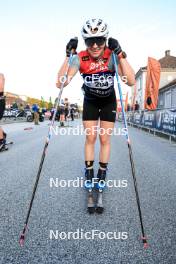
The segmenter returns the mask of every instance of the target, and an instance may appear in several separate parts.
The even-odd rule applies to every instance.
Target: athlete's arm
[[[118,70],[120,76],[123,82],[125,82],[127,85],[132,86],[135,84],[135,73],[133,69],[125,58],[121,58],[119,61]]]
[[[71,65],[67,65],[69,64],[69,58],[71,55],[72,54],[76,54],[76,50],[78,43],[78,39],[76,38],[72,38],[68,43],[66,46],[66,58],[58,73],[56,86],[57,88],[61,88],[61,87],[64,82],[64,87],[67,86],[78,71],[79,69],[79,57],[76,55],[72,58]],[[65,76],[65,73],[67,72],[67,76]],[[68,73],[67,70],[67,68],[68,69]]]
[[[135,75],[134,71],[126,59],[127,58],[120,58],[119,60],[118,71],[121,78],[126,84],[130,86],[134,85],[135,81]],[[113,50],[116,55],[119,56],[120,53],[122,53],[122,51],[121,47],[119,43],[116,39],[110,38],[109,37],[108,44],[109,49]]]
[[[56,86],[57,88],[61,88],[62,83],[64,82],[64,87],[68,85],[74,76],[75,76],[79,69],[79,65],[77,65],[76,59],[77,55],[75,56],[74,56],[73,60],[70,66],[69,67],[68,72],[66,77],[65,74],[66,70],[67,72],[69,58],[67,56],[66,58],[58,73],[57,77],[57,81]]]

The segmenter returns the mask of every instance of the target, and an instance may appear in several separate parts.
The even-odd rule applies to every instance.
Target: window
[[[165,93],[165,108],[171,108],[171,90],[167,91]]]
[[[176,107],[176,88],[175,86],[172,90],[172,94],[171,99],[172,102],[171,107]]]

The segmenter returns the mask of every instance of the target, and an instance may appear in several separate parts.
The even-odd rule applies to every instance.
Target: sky
[[[16,94],[39,98],[43,96],[45,100],[49,100],[49,97],[55,98],[58,94],[58,90],[55,85],[57,73],[65,57],[65,47],[70,38],[77,36],[79,40],[78,47],[78,51],[85,49],[84,43],[80,34],[81,28],[85,21],[90,18],[101,18],[106,21],[109,27],[109,37],[117,38],[123,50],[127,53],[129,62],[136,72],[141,67],[147,65],[147,60],[148,56],[158,59],[164,56],[165,50],[170,49],[171,55],[176,56],[176,36],[175,32],[176,24],[176,2],[173,0],[161,1],[163,0],[147,1],[125,0],[121,1],[117,0],[85,1],[81,0],[70,1],[48,0],[32,0],[28,1],[24,0],[0,0],[0,72],[4,73],[6,81],[5,86],[5,90]],[[64,88],[64,92],[63,97],[69,97],[70,101],[78,101],[82,96],[81,87],[82,83],[82,79],[78,72],[68,87]],[[130,88],[123,84],[123,93],[130,92]]]

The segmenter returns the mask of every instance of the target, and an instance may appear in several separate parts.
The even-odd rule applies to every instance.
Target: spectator
[[[0,120],[3,116],[3,115],[5,108],[5,104],[4,89],[4,85],[5,81],[4,76],[3,74],[0,74]],[[0,151],[7,150],[8,148],[6,144],[6,134],[0,126]]]
[[[69,111],[69,104],[67,100],[65,103],[65,110],[64,108],[65,112],[65,121],[67,121],[67,119]]]
[[[140,107],[138,101],[136,101],[135,105],[135,109],[133,110],[138,111]]]
[[[15,101],[12,105],[12,109],[14,110],[18,110],[18,106],[16,102]]]
[[[131,111],[131,107],[129,103],[127,105],[127,111]]]
[[[29,104],[27,104],[24,109],[26,110],[30,110],[30,108]]]
[[[39,125],[39,106],[37,104],[33,104],[32,109],[34,116],[34,123],[35,125]]]
[[[64,126],[65,116],[65,106],[62,102],[59,106],[60,121],[60,126]]]
[[[73,106],[70,110],[70,112],[71,120],[74,121],[74,110]]]

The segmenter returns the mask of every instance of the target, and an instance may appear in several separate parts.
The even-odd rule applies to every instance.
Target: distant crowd
[[[32,120],[33,120],[35,125],[39,125],[39,121],[43,121],[45,116],[46,116],[51,120],[53,116],[54,112],[54,108],[48,109],[44,107],[40,107],[37,103],[34,103],[33,105],[14,102],[12,105],[7,108],[6,106],[6,110],[13,111],[17,111],[21,113],[29,111],[31,112],[33,116]],[[69,117],[73,122],[75,117],[79,118],[80,116],[80,112],[77,104],[76,103],[74,104],[69,103],[68,99],[67,98],[64,100],[62,100],[57,109],[55,119],[57,121],[59,121],[61,126],[64,126],[64,122],[68,120]]]

